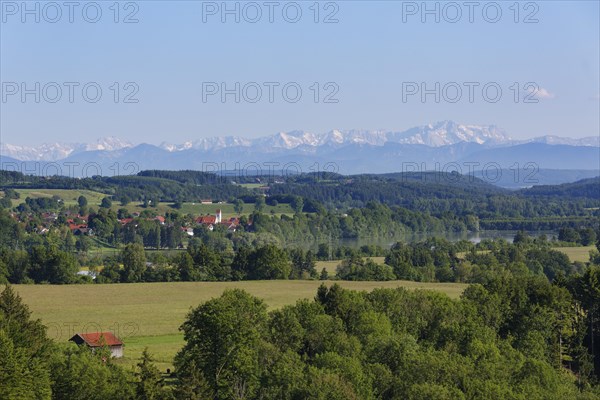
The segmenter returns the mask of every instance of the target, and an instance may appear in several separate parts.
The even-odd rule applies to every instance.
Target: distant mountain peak
[[[96,142],[85,145],[85,151],[99,150],[108,151],[119,150],[125,148],[132,147],[133,145],[131,142],[123,140],[114,136],[108,136],[103,138],[97,139]]]
[[[420,144],[435,147],[445,146],[465,142],[481,144],[500,144],[512,141],[505,131],[494,125],[467,125],[459,124],[453,121],[447,120],[412,128],[404,132],[394,133],[395,139],[390,141],[392,141],[404,144]]]

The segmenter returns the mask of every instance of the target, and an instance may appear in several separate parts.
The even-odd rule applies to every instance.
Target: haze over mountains
[[[10,157],[24,161],[55,161],[63,159],[74,153],[89,151],[110,151],[119,150],[124,148],[133,147],[133,144],[115,137],[106,137],[99,139],[93,143],[44,143],[38,146],[26,146],[14,145],[6,143],[0,143],[0,155]]]
[[[144,143],[138,145],[113,137],[100,139],[93,143],[48,143],[36,147],[18,146],[1,142],[2,169],[14,169],[17,162],[41,162],[39,174],[44,174],[43,165],[51,162],[94,163],[100,166],[104,175],[115,173],[110,165],[133,163],[136,169],[189,169],[209,171],[242,169],[250,163],[256,171],[256,163],[261,168],[268,168],[263,172],[285,169],[294,162],[294,170],[310,171],[327,170],[346,174],[400,172],[412,170],[438,170],[446,168],[464,173],[491,168],[503,170],[530,168],[560,170],[570,170],[563,180],[560,173],[540,174],[546,178],[541,183],[561,183],[573,178],[582,179],[598,175],[600,168],[600,137],[587,137],[580,139],[546,136],[524,140],[514,140],[504,130],[493,125],[482,126],[457,124],[450,120],[399,131],[373,130],[334,130],[324,133],[314,133],[302,131],[282,132],[273,135],[251,139],[233,136],[205,138],[179,144],[164,142],[158,146]],[[515,186],[529,186],[524,182],[513,182]]]

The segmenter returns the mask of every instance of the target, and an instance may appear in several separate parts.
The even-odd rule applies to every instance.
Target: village
[[[180,218],[175,221],[172,215],[155,215],[147,216],[152,212],[135,212],[115,218],[122,229],[132,228],[136,229],[141,221],[149,221],[163,227],[173,227],[177,225],[182,234],[190,237],[194,237],[194,228],[203,227],[210,232],[220,227],[229,232],[234,232],[240,227],[240,217],[232,216],[224,219],[222,209],[216,208],[213,214],[209,214]],[[74,236],[86,236],[93,237],[96,232],[92,221],[97,214],[82,214],[66,209],[60,211],[42,212],[37,215],[30,213],[24,215],[14,212],[10,214],[15,220],[29,225],[31,232],[43,235],[47,234],[54,227],[66,226]],[[210,204],[207,200],[204,204]]]

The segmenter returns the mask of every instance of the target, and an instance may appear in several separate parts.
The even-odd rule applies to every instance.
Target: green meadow
[[[33,316],[41,319],[48,328],[48,335],[57,341],[66,342],[74,333],[99,330],[115,332],[125,342],[125,356],[120,362],[130,366],[136,363],[145,347],[152,353],[161,369],[172,368],[173,358],[184,342],[179,328],[191,308],[219,295],[227,288],[241,288],[264,300],[271,310],[294,303],[300,299],[313,299],[321,281],[291,280],[282,281],[201,282],[68,285],[17,285],[13,286],[33,312]],[[450,283],[423,283],[404,281],[374,282],[358,282],[336,281],[347,289],[370,291],[376,288],[388,288],[403,287],[409,289],[421,289],[441,291],[452,298],[458,298],[467,285]],[[335,282],[327,281],[329,285]]]
[[[590,261],[590,251],[597,248],[594,246],[577,246],[575,247],[558,247],[553,249],[562,252],[566,254],[572,262],[578,261],[581,262],[586,262]]]

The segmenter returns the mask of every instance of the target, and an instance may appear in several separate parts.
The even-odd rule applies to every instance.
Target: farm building
[[[117,358],[123,357],[123,342],[111,332],[96,332],[92,333],[78,333],[69,339],[78,345],[84,344],[93,350],[100,347],[107,346],[110,350],[112,357]]]

